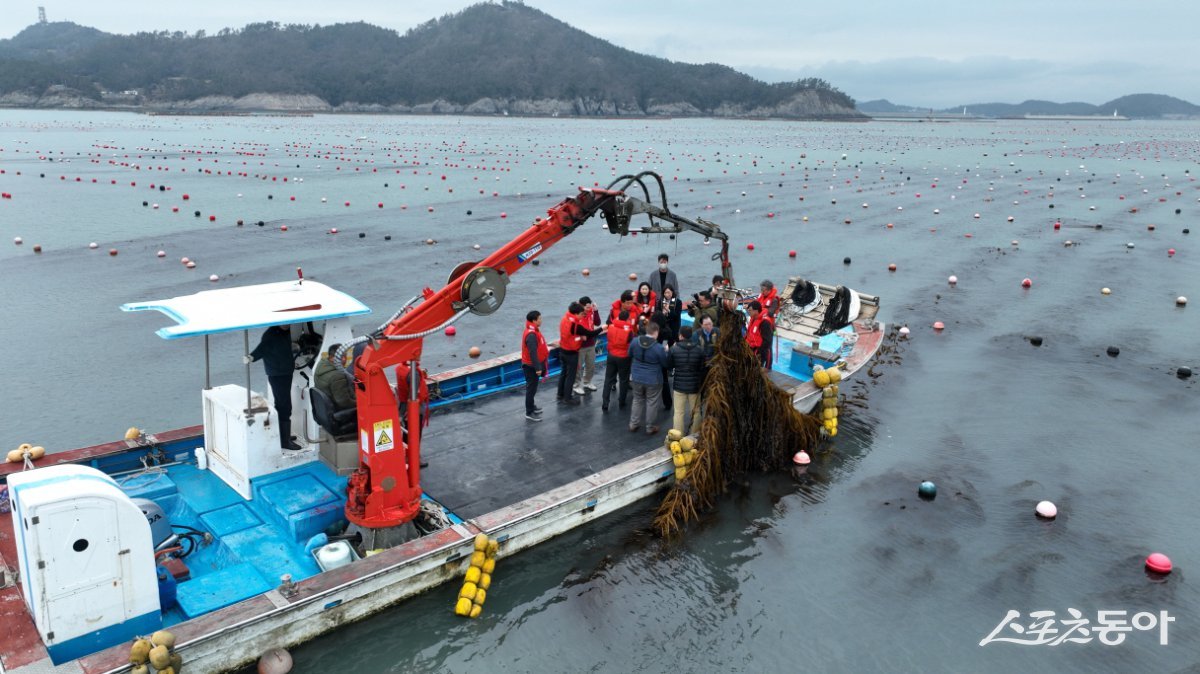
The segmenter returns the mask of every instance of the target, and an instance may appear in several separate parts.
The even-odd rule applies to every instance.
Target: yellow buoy
[[[9,451],[7,455],[7,461],[11,463],[19,463],[23,461],[24,451],[19,449],[15,449]]]
[[[41,446],[34,446],[29,450],[30,452],[31,459],[36,460],[43,458],[45,456],[46,452],[45,448]]]
[[[472,600],[461,596],[457,601],[455,607],[455,614],[462,616],[468,616],[473,606]]]
[[[833,408],[837,406],[837,399],[830,397],[822,399],[822,405],[824,409]]]
[[[170,661],[170,652],[165,646],[159,645],[151,649],[149,653],[149,659],[150,663],[155,669],[160,670],[169,667]]]
[[[465,582],[460,590],[459,597],[468,599],[469,600],[473,600],[478,588],[476,584],[471,582]]]
[[[182,664],[182,656],[177,653],[172,652],[170,658],[170,665],[169,669],[172,669],[177,672],[181,670]]]
[[[124,439],[129,440],[135,440],[142,434],[141,430],[136,427],[130,427],[125,434]]]
[[[819,370],[814,370],[813,377],[813,381],[819,388],[824,388],[830,384],[831,380],[829,372],[823,369]]]
[[[471,554],[471,558],[470,565],[476,567],[482,567],[486,558],[485,553],[481,551],[477,551]]]
[[[673,456],[673,465],[677,468],[681,468],[686,465],[686,458],[680,453],[675,453]]]
[[[486,556],[489,558],[494,557],[498,551],[499,545],[499,541],[492,539],[488,542],[486,553]]]
[[[150,640],[151,643],[156,646],[163,646],[169,649],[173,649],[176,642],[176,638],[171,632],[164,630],[158,630],[151,635]]]
[[[472,605],[472,608],[470,610],[469,617],[473,619],[478,618],[481,613],[482,609],[482,605]]]
[[[669,445],[669,448],[672,454],[678,455],[682,450],[682,446],[680,442],[676,441],[672,441]]]
[[[837,408],[826,408],[822,410],[822,418],[826,420],[830,420],[835,418],[837,413]]]
[[[148,660],[150,650],[153,646],[150,641],[140,638],[135,640],[131,648],[129,659],[130,664],[137,665],[145,664]]]
[[[485,603],[487,595],[487,590],[482,589],[478,589],[473,600],[476,605],[482,605]]]
[[[838,431],[836,426],[834,426],[829,432],[830,437],[833,437],[837,435]]]
[[[482,552],[486,550],[489,540],[488,535],[481,533],[475,536],[474,541],[474,549],[477,551]]]
[[[482,570],[483,574],[491,574],[494,572],[495,564],[495,559],[491,558],[485,560],[482,566]]]
[[[686,478],[687,473],[686,468],[680,467],[675,469],[675,475],[677,480],[682,480]]]
[[[670,441],[678,441],[683,437],[683,433],[677,429],[670,429],[667,434],[667,439]]]
[[[822,399],[836,398],[836,394],[832,386],[826,386],[822,388]]]
[[[491,573],[482,573],[478,583],[477,582],[477,587],[484,589],[490,588],[491,580]]]
[[[151,674],[147,663],[143,663],[141,664],[135,665],[130,669],[130,674]]]
[[[684,451],[691,451],[695,449],[695,439],[690,437],[685,437],[680,440],[681,449]]]
[[[831,384],[835,384],[841,381],[842,375],[841,370],[837,367],[832,367],[826,370],[829,374]]]
[[[481,569],[473,566],[468,568],[465,577],[465,581],[478,583],[482,574]]]

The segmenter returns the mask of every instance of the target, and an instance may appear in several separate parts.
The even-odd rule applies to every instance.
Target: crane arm
[[[367,338],[370,344],[354,362],[359,435],[359,467],[348,480],[347,519],[358,525],[375,529],[396,526],[412,520],[419,508],[421,493],[419,484],[420,442],[423,410],[429,400],[425,374],[419,367],[424,338],[469,312],[486,316],[501,307],[508,278],[579,227],[594,214],[601,211],[610,223],[616,223],[618,201],[624,196],[620,191],[608,189],[580,189],[579,193],[563,200],[518,236],[480,262],[459,264],[441,290],[423,289],[419,303],[398,314]],[[385,371],[394,366],[396,386],[394,391]]]

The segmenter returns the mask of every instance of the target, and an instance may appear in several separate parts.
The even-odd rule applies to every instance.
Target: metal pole
[[[250,363],[246,363],[246,396],[247,400],[246,409],[246,413],[248,417],[247,424],[253,424],[254,419],[253,415],[251,397],[251,367]],[[248,330],[244,330],[244,352],[247,357],[250,355]]]
[[[205,371],[205,390],[211,390],[210,364],[210,335],[205,334],[204,339]]]

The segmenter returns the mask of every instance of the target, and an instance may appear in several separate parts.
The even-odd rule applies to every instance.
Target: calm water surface
[[[122,302],[175,296],[213,287],[289,279],[296,268],[359,297],[377,312],[357,327],[370,328],[425,285],[438,286],[455,263],[497,247],[579,185],[607,184],[615,175],[649,168],[664,173],[675,211],[718,221],[733,236],[735,273],[742,286],[796,274],[881,295],[883,321],[910,326],[912,335],[845,390],[850,399],[840,435],[805,474],[751,476],[679,542],[648,535],[652,500],[500,563],[483,617],[467,623],[451,614],[455,588],[446,586],[294,650],[298,671],[604,671],[1181,671],[1200,664],[1200,596],[1188,580],[1200,560],[1195,474],[1199,473],[1196,384],[1174,377],[1178,366],[1196,367],[1197,308],[1176,308],[1179,294],[1200,299],[1200,251],[1182,230],[1200,225],[1200,123],[1003,122],[966,124],[815,124],[782,122],[554,120],[395,117],[179,118],[100,113],[0,112],[0,211],[1,341],[11,353],[0,391],[0,448],[31,441],[58,450],[116,439],[131,424],[158,431],[199,422],[203,364],[200,342],[166,342],[153,335],[165,318],[117,311]],[[618,240],[594,222],[515,277],[505,307],[493,317],[463,319],[457,337],[428,339],[426,365],[434,371],[460,365],[473,344],[490,356],[516,351],[522,316],[531,307],[553,314],[582,293],[608,301],[666,250],[689,295],[717,270],[699,237]],[[1067,614],[1072,607],[1095,623],[1097,611],[1166,612],[1175,619],[1162,646],[1158,629],[1131,632],[1122,644],[979,645],[1011,611]],[[239,381],[241,337],[214,338],[214,381]],[[1171,555],[1177,570],[1165,580],[1147,578],[1141,560],[1152,550]],[[1059,505],[1055,522],[1035,520],[1032,507],[1045,498]],[[932,503],[915,497],[923,478],[940,485]]]

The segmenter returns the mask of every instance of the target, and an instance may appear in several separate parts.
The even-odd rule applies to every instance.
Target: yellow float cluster
[[[24,443],[7,453],[7,461],[10,463],[20,463],[24,461],[27,454],[31,460],[37,460],[43,458],[46,452],[45,448],[41,446],[35,446],[28,443]]]
[[[160,674],[179,674],[182,666],[182,657],[174,651],[176,641],[175,637],[171,632],[164,630],[158,630],[149,637],[140,637],[134,641],[130,653],[131,674],[149,674],[154,671]]]
[[[499,545],[497,540],[489,538],[486,534],[480,533],[474,538],[474,549],[455,607],[455,614],[476,619],[480,615],[487,595],[495,565],[495,558]]]
[[[839,389],[838,384],[841,380],[841,370],[836,366],[826,369],[816,365],[814,368],[813,383],[820,388],[822,392],[821,404],[819,413],[823,426],[823,432],[831,437],[836,437],[838,430],[839,400]]]
[[[695,461],[698,451],[695,447],[695,440],[690,437],[684,437],[681,431],[676,429],[672,429],[667,432],[666,447],[671,452],[677,481],[685,479],[690,465]]]

